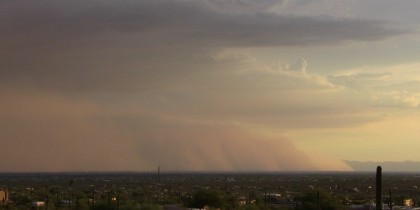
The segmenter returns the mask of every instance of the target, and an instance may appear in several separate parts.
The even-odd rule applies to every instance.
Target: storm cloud
[[[202,63],[211,63],[213,55],[224,48],[308,46],[333,45],[345,42],[378,40],[411,32],[408,28],[383,20],[352,18],[341,18],[329,16],[298,16],[276,13],[268,9],[283,3],[282,1],[266,1],[258,6],[249,1],[171,1],[163,0],[153,1],[147,0],[137,1],[127,0],[118,2],[108,1],[75,1],[45,2],[21,1],[1,2],[1,17],[0,21],[3,26],[0,45],[3,50],[0,54],[0,79],[3,83],[15,80],[33,83],[42,87],[59,89],[84,91],[91,90],[143,89],[152,83],[172,83],[166,79],[168,75],[175,78],[184,75],[217,68],[217,66],[202,68]],[[223,7],[242,8],[234,11],[219,9]]]
[[[305,16],[283,15],[278,13],[255,10],[255,4],[247,3],[240,1],[170,1],[164,0],[152,1],[148,0],[138,1],[127,0],[122,2],[106,1],[93,1],[51,2],[45,1],[44,4],[34,3],[30,1],[8,2],[2,2],[3,23],[7,26],[3,37],[16,36],[20,44],[31,43],[35,45],[54,44],[68,44],[73,41],[99,41],[100,38],[117,33],[122,36],[130,34],[137,36],[137,43],[129,42],[134,45],[169,45],[177,46],[190,45],[194,46],[231,47],[280,46],[334,44],[351,40],[357,40],[362,41],[380,39],[410,32],[408,28],[401,27],[389,21],[370,19],[342,18],[330,16]],[[250,12],[242,13],[217,9],[211,6],[221,4],[236,5],[252,9]],[[29,31],[32,36],[28,39],[19,39]],[[118,42],[124,41],[115,36],[113,41]],[[272,5],[273,1],[263,1]]]
[[[311,142],[310,130],[325,131],[350,128],[384,121],[383,112],[378,112],[372,98],[399,99],[417,107],[419,100],[409,100],[411,95],[402,89],[397,93],[391,90],[382,92],[374,88],[396,88],[392,85],[404,84],[417,87],[415,80],[409,84],[402,79],[385,83],[380,73],[341,74],[334,72],[327,75],[319,65],[330,61],[326,54],[321,62],[315,56],[327,51],[336,65],[344,69],[339,63],[350,58],[338,56],[347,49],[362,49],[372,43],[381,43],[407,36],[415,36],[416,29],[409,23],[372,16],[335,15],[316,11],[313,2],[274,0],[253,1],[245,0],[149,0],[37,1],[24,0],[20,1],[0,1],[0,48],[0,131],[1,147],[10,161],[0,162],[0,170],[7,171],[128,170],[153,170],[158,166],[171,170],[350,170],[341,160],[319,160],[314,155],[300,149],[295,139],[287,138],[292,132],[301,132]]]

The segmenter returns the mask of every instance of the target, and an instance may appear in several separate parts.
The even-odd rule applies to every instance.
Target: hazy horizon
[[[345,160],[364,161],[420,161],[418,150],[420,134],[417,124],[420,119],[420,73],[419,13],[420,1],[364,0],[337,1],[333,0],[262,0],[257,2],[250,0],[148,0],[38,1],[0,1],[0,22],[3,27],[0,36],[0,146],[3,159],[0,163],[0,172],[19,171],[154,171],[157,166],[173,171],[348,171],[353,169]]]
[[[158,170],[161,174],[170,173],[168,174],[177,173],[211,173],[242,173],[246,174],[250,173],[263,174],[271,174],[294,173],[376,173],[376,167],[381,166],[385,173],[420,173],[420,161],[362,161],[342,160],[350,166],[351,170],[341,170],[337,171],[331,170],[283,170],[278,171],[272,170],[168,170],[158,167],[154,170],[142,171],[118,170],[120,171],[103,171],[99,170],[95,171],[76,171],[78,170],[70,171],[18,171],[0,172],[0,174],[17,173],[84,173],[88,173],[92,174],[97,173],[138,173],[153,174],[158,173]]]

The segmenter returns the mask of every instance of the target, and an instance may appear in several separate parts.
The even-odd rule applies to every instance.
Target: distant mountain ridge
[[[356,171],[375,171],[377,166],[380,165],[383,169],[386,173],[386,171],[393,172],[420,172],[420,162],[416,161],[382,161],[384,162],[376,161],[358,161],[344,160],[345,164],[346,163],[352,168]]]

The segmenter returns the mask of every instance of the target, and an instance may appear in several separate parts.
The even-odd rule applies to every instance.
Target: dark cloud
[[[83,39],[94,41],[99,37],[117,33],[114,41],[118,41],[127,33],[133,33],[137,35],[138,41],[130,44],[151,45],[167,44],[178,46],[190,43],[196,46],[242,47],[275,46],[291,46],[331,44],[349,40],[374,40],[408,32],[400,28],[393,27],[392,23],[378,20],[350,19],[335,18],[326,16],[322,17],[287,16],[274,13],[257,12],[235,13],[217,10],[209,6],[204,2],[213,2],[213,4],[233,4],[232,1],[223,2],[215,1],[168,1],[164,0],[152,1],[148,0],[138,1],[127,0],[122,2],[108,1],[79,1],[52,3],[37,4],[27,1],[16,3],[5,3],[3,7],[9,10],[5,15],[4,21],[7,26],[5,36],[18,35],[22,38],[35,39],[49,38],[50,43]],[[240,0],[233,5],[242,5]]]
[[[258,1],[248,0],[204,0],[204,2],[213,7],[216,9],[221,10],[232,12],[243,13],[247,13],[252,12],[250,13],[261,12],[269,12],[276,8],[276,7],[281,6],[287,1],[285,0],[262,0]]]
[[[259,6],[249,1],[192,1],[144,0],[140,1],[128,0],[116,2],[108,0],[102,1],[78,1],[38,2],[28,1],[4,1],[0,3],[2,31],[0,35],[2,52],[0,52],[0,79],[2,83],[18,80],[31,83],[48,88],[69,89],[86,91],[91,90],[140,89],[155,85],[171,83],[194,71],[203,71],[216,68],[207,64],[213,61],[210,55],[219,49],[227,47],[266,47],[330,45],[352,40],[365,41],[382,39],[391,36],[407,33],[406,29],[396,27],[391,23],[379,20],[345,19],[331,17],[289,16],[268,12],[270,7],[283,2],[267,0]],[[231,8],[240,7],[242,12],[217,9],[226,4]]]
[[[419,14],[416,8],[420,7],[420,2],[416,1],[408,0],[399,0],[397,5],[394,0],[379,0],[369,1],[357,0],[355,1],[350,1],[352,5],[355,9],[354,8],[355,15],[366,17],[371,17],[404,21],[408,21],[414,23],[419,23]]]

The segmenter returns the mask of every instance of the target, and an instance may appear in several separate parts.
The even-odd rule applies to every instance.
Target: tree
[[[308,210],[317,210],[318,208],[318,192],[316,191],[309,191],[311,192],[307,192],[302,195],[298,196],[295,200],[299,202],[300,204],[297,209]],[[343,208],[338,200],[330,195],[324,192],[319,192],[319,206],[321,210],[338,210],[343,209]]]
[[[223,197],[220,193],[216,191],[206,190],[200,190],[193,194],[193,196],[190,205],[190,207],[197,208],[203,208],[204,206],[208,206],[211,208],[223,208],[225,203]]]

